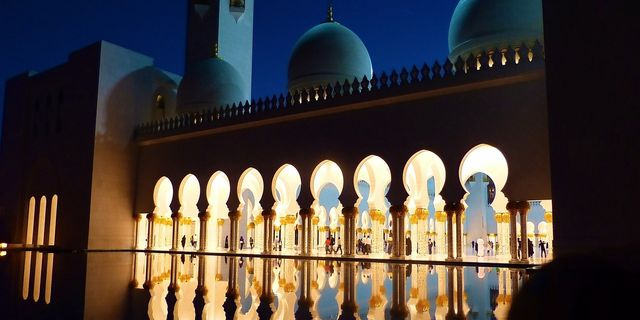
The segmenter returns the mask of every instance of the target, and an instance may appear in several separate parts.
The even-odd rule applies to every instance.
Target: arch
[[[334,162],[330,160],[322,160],[315,168],[312,174],[310,182],[310,186],[312,195],[315,199],[319,199],[321,190],[328,184],[333,184],[337,189],[340,194],[343,189],[344,181],[343,174],[339,166]]]
[[[341,169],[336,163],[330,160],[323,160],[315,167],[310,180],[310,186],[312,195],[314,200],[311,206],[315,213],[318,223],[313,225],[310,231],[312,234],[312,242],[317,249],[324,247],[324,238],[319,235],[326,233],[326,229],[321,227],[327,226],[327,210],[334,208],[342,208],[339,198],[344,186],[344,177]]]
[[[215,220],[219,218],[227,217],[225,213],[229,211],[227,204],[230,194],[230,181],[227,175],[221,171],[217,171],[213,173],[208,181],[206,189],[206,196],[208,204],[208,211],[212,214],[211,218]]]
[[[180,184],[178,194],[178,198],[180,205],[180,211],[184,215],[192,218],[197,216],[198,212],[197,204],[200,197],[200,185],[198,180],[195,175],[191,174],[187,174],[183,179]]]
[[[28,214],[27,225],[25,243],[27,245],[29,245],[33,243],[34,222],[35,214],[35,208],[36,202],[35,197],[31,196],[29,200],[28,209]]]
[[[439,156],[432,152],[427,150],[421,150],[417,152],[407,161],[403,170],[403,184],[408,196],[405,203],[410,213],[405,219],[416,245],[411,245],[411,254],[419,253],[424,254],[428,253],[428,249],[427,232],[429,228],[428,222],[431,215],[429,211],[423,211],[426,209],[436,210],[436,201],[441,201],[440,193],[444,185],[446,178],[446,170],[443,162]],[[431,200],[430,191],[430,187],[433,192],[433,200]],[[442,228],[437,229],[441,233],[445,230]],[[418,211],[415,209],[423,209]]]
[[[162,176],[157,182],[154,188],[153,199],[155,208],[153,213],[162,216],[169,216],[171,213],[170,205],[172,201],[173,197],[173,187],[171,182],[166,176]]]
[[[297,169],[293,166],[289,164],[283,165],[277,170],[272,182],[272,193],[275,201],[274,208],[278,217],[290,214],[296,214],[300,208],[296,201],[299,193],[299,189],[301,185],[301,178]]]
[[[387,213],[389,206],[386,197],[391,181],[391,172],[387,163],[381,157],[374,155],[369,155],[360,162],[355,171],[353,183],[358,198],[355,205],[361,212],[367,211],[372,222],[371,235],[371,253],[375,254],[383,251],[384,241],[383,232],[387,218]],[[364,192],[368,186],[368,193]]]
[[[246,205],[242,195],[245,190],[250,190],[253,194],[256,203],[253,206],[257,208],[261,199],[263,195],[264,188],[264,184],[263,179],[259,171],[254,168],[250,167],[242,173],[238,183],[237,191],[237,195],[240,203],[239,210]],[[259,214],[259,211],[256,211],[255,215]]]
[[[356,170],[354,176],[354,187],[359,198],[356,204],[359,204],[363,197],[358,187],[359,181],[364,181],[369,184],[370,188],[368,199],[366,199],[369,209],[376,209],[386,211],[386,203],[385,196],[387,191],[387,187],[391,181],[391,173],[388,165],[381,157],[374,155],[370,155],[361,161]]]
[[[468,151],[462,160],[459,169],[459,176],[460,182],[463,187],[468,192],[465,185],[467,180],[473,175],[477,173],[483,173],[489,176],[493,181],[496,187],[496,192],[501,192],[506,183],[508,176],[508,163],[502,152],[498,149],[488,144],[479,144]]]
[[[272,193],[275,201],[273,208],[276,212],[276,216],[280,222],[281,232],[283,236],[280,238],[283,244],[282,247],[289,250],[294,249],[295,233],[295,224],[300,207],[297,200],[301,187],[301,178],[297,169],[293,166],[289,164],[283,164],[276,172],[272,181]]]
[[[446,178],[446,172],[444,164],[440,157],[431,151],[425,150],[420,150],[413,155],[406,163],[403,172],[403,184],[407,193],[409,194],[409,198],[414,203],[410,204],[414,207],[426,208],[428,204],[429,198],[427,184],[427,180],[434,177],[435,194],[438,195],[441,191],[444,185]]]

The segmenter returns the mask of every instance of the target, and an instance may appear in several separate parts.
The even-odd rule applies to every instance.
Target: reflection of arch
[[[371,155],[362,160],[355,171],[353,183],[358,199],[354,207],[361,207],[362,200],[366,200],[366,208],[371,219],[372,223],[371,246],[371,253],[380,253],[383,249],[383,230],[386,220],[386,213],[388,208],[385,196],[388,190],[388,187],[391,181],[391,174],[388,164],[381,158],[375,155]],[[360,181],[365,182],[369,187],[369,192],[366,197],[360,189]],[[360,208],[363,213],[365,208]]]
[[[300,207],[297,202],[297,198],[299,194],[301,186],[301,178],[297,169],[293,166],[289,164],[285,164],[278,169],[275,174],[272,183],[272,193],[275,200],[273,207],[280,222],[281,232],[284,227],[283,238],[283,247],[290,250],[294,248],[295,234],[295,224]]]

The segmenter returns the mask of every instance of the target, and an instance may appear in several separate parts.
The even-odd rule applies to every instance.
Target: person
[[[330,248],[332,255],[335,251],[334,249],[335,243],[335,238],[336,237],[332,236],[330,238]]]
[[[432,254],[432,251],[433,243],[430,237],[428,240],[428,254]]]
[[[240,250],[242,250],[244,245],[244,241],[245,243],[243,236],[240,236],[239,242],[240,246]]]
[[[532,240],[531,239],[527,239],[528,251],[528,256],[529,258],[533,256],[534,252],[534,245]]]
[[[182,248],[184,249],[186,244],[186,235],[183,235],[181,241]]]
[[[331,253],[330,249],[331,245],[331,242],[329,237],[327,237],[325,241],[325,253],[327,254]]]
[[[405,254],[407,255],[411,255],[412,251],[412,242],[410,236],[407,236],[406,239],[406,250]]]
[[[472,249],[474,252],[474,254],[477,254],[476,249],[476,243],[473,239],[471,243]]]
[[[540,240],[539,239],[540,254],[541,258],[546,258],[547,256],[546,249],[544,241]]]
[[[340,250],[340,254],[343,254],[342,247],[340,239],[340,237],[338,237],[338,241],[336,242],[338,242],[337,247],[335,251],[337,254],[338,250]]]
[[[249,242],[250,248],[253,249],[254,247],[254,240],[250,235]]]
[[[476,255],[478,255],[479,251],[478,246],[478,242],[475,242],[474,245],[474,250]]]
[[[229,248],[228,234],[225,238],[224,246],[225,250],[227,248]]]
[[[521,252],[521,240],[522,239],[518,238],[517,243],[517,257],[520,258]]]
[[[370,235],[368,235],[366,241],[365,247],[365,251],[367,255],[371,253],[371,239]]]

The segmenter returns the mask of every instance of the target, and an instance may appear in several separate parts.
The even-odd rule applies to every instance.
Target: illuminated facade
[[[39,246],[54,245],[63,248],[273,252],[274,248],[290,254],[325,255],[325,240],[332,237],[344,256],[362,254],[360,242],[372,255],[457,260],[467,256],[496,256],[515,262],[528,262],[528,245],[518,245],[517,238],[530,238],[539,257],[538,243],[553,243],[544,59],[539,2],[532,11],[511,0],[494,1],[515,8],[505,21],[488,21],[485,1],[461,0],[452,19],[450,37],[451,56],[445,62],[384,72],[374,71],[367,49],[357,35],[334,19],[331,7],[326,21],[304,33],[294,48],[289,65],[289,90],[286,94],[250,99],[253,16],[253,1],[189,1],[186,72],[183,78],[156,68],[150,58],[103,41],[72,53],[67,63],[41,73],[19,75],[7,82],[1,173],[4,180],[16,182],[0,199],[2,220],[9,222],[0,235],[14,243]],[[421,292],[416,291],[414,312],[424,309]],[[518,22],[518,27],[502,32],[510,18]],[[469,34],[470,27],[483,35]]]

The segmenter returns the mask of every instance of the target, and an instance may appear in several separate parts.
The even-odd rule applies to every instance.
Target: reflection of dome
[[[488,49],[505,48],[510,45],[518,47],[522,42],[532,45],[536,40],[543,41],[542,13],[541,1],[537,0],[460,0],[451,19],[448,38],[450,57],[465,56],[470,53],[477,54]]]
[[[349,29],[334,21],[328,21],[312,28],[302,35],[295,45],[289,61],[288,74],[288,87],[290,91],[305,88],[310,88],[329,83],[334,84],[338,81],[342,83],[346,79],[351,82],[357,77],[361,80],[363,76],[372,77],[372,63],[368,52],[364,44],[358,36]]]
[[[243,85],[242,77],[236,69],[227,62],[217,57],[213,57],[195,63],[188,68],[179,86],[177,100],[179,111],[197,111],[213,107],[215,108],[236,103],[246,100],[248,95]]]

